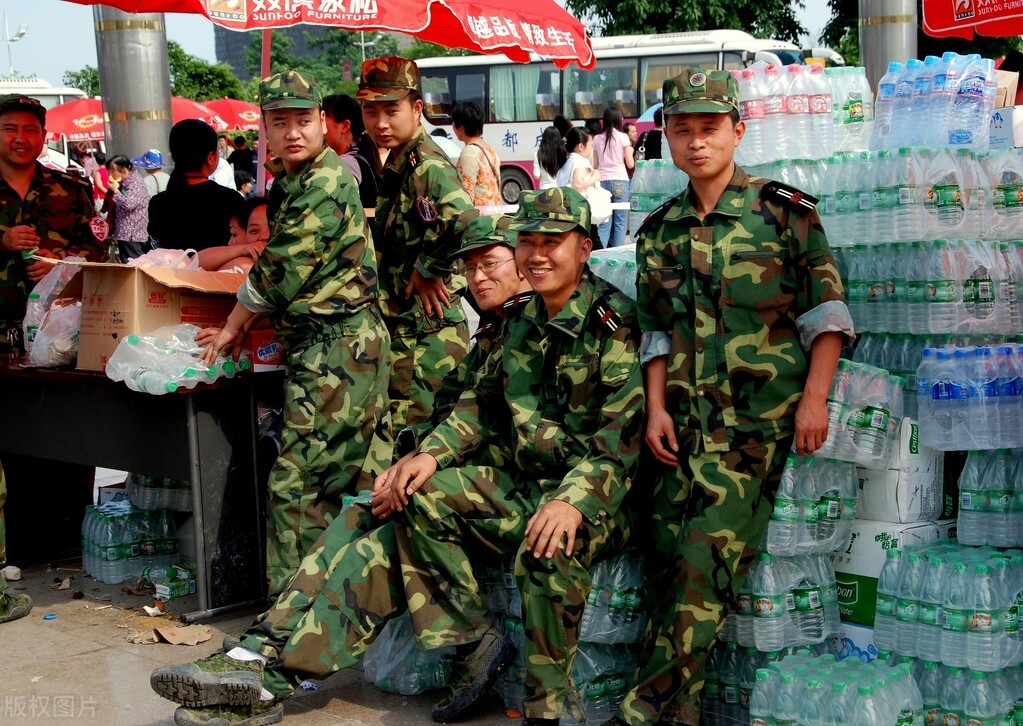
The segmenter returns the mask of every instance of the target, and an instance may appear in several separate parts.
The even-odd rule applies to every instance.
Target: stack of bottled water
[[[374,683],[383,691],[408,695],[415,695],[445,686],[449,678],[447,655],[453,653],[454,648],[419,649],[416,642],[409,613],[407,612],[388,622],[366,653],[362,663],[365,680]]]
[[[117,501],[96,507],[88,505],[82,525],[83,570],[106,584],[117,584],[131,578],[139,577],[146,568],[175,565],[178,561],[177,534],[173,519],[167,510],[150,511],[137,509],[128,501]]]
[[[1023,466],[1023,452],[1019,450],[1000,449],[991,451],[970,451],[959,480],[959,505],[957,529],[958,541],[965,545],[990,545],[996,547],[1014,547],[1023,546]]]
[[[636,299],[637,268],[636,263],[636,250],[634,245],[624,245],[624,246],[609,248],[592,252],[588,263],[592,272],[615,286],[631,298]]]
[[[648,215],[666,202],[684,191],[689,183],[688,176],[676,167],[671,160],[666,159],[642,160],[637,162],[635,172],[631,180],[629,228],[634,239],[641,225]]]
[[[962,668],[992,673],[1019,666],[1023,661],[1023,639],[1020,635],[1018,619],[1023,603],[1023,555],[1016,551],[1003,552],[989,547],[966,547],[950,541],[890,550],[879,577],[874,641],[879,650]]]
[[[107,362],[106,375],[114,381],[124,381],[131,390],[158,395],[174,392],[183,387],[190,389],[201,383],[208,383],[223,377],[232,377],[239,371],[249,370],[251,363],[247,358],[237,362],[220,356],[212,366],[207,366],[199,357],[202,350],[195,342],[195,337],[199,330],[197,326],[186,324],[163,327],[147,335],[129,335],[121,341]]]
[[[867,150],[875,122],[874,95],[867,79],[865,69],[861,67],[835,67],[826,69],[826,73],[830,80],[832,89],[834,122],[834,142],[836,151],[863,151]]]
[[[967,148],[979,153],[987,153],[989,145],[989,119],[994,108],[997,85],[993,61],[975,54],[965,56],[947,51],[942,57],[928,56],[923,62],[912,58],[904,64],[896,62],[889,63],[888,70],[879,83],[875,108],[876,118],[869,145],[872,150],[892,149],[904,146]]]
[[[817,656],[797,653],[757,669],[748,708],[750,724],[802,724],[817,726],[888,726],[894,724],[924,725],[924,703],[910,664],[902,664],[892,667],[878,661],[868,664],[851,659],[836,661],[831,654]]]
[[[614,716],[634,682],[634,675],[638,660],[638,651],[633,648],[586,642],[582,642],[579,647],[573,669],[573,678],[579,690],[586,719],[580,722],[570,718],[562,718],[559,723],[564,726],[575,726],[601,724]]]
[[[847,548],[851,537],[858,490],[858,482],[855,464],[819,457],[790,454],[787,458],[764,540],[763,549],[774,555],[789,557],[810,554],[823,554]]]
[[[130,473],[126,480],[126,489],[128,497],[135,506],[141,509],[151,510],[156,509],[166,509],[178,511],[192,511],[193,507],[191,485],[188,481],[165,477],[161,477]]]
[[[854,463],[865,468],[882,470],[887,469],[898,428],[898,424],[904,412],[902,402],[904,381],[883,369],[840,358],[828,393],[829,433],[824,445],[814,455]]]
[[[921,443],[939,450],[984,450],[1023,446],[1023,385],[1019,346],[1006,344],[996,346],[927,348],[923,349],[916,377],[918,411]]]

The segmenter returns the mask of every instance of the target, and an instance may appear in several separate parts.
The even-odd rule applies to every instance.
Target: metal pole
[[[916,0],[859,0],[859,38],[861,63],[865,68],[871,87],[876,89],[877,84],[886,71],[887,63],[893,60],[903,61],[917,56],[917,32],[919,25]]]
[[[260,114],[260,141],[257,156],[256,190],[259,195],[265,195],[266,185],[266,172],[265,163],[267,155],[267,146],[262,119],[262,114]],[[270,76],[271,70],[272,30],[263,30],[261,40],[261,60],[260,79]]]
[[[132,14],[101,5],[93,8],[107,153],[119,153],[131,158],[153,148],[167,152],[168,137],[172,125],[170,81],[165,24],[163,13],[144,13]]]

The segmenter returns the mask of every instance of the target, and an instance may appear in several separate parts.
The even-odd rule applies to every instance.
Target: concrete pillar
[[[879,81],[886,71],[888,62],[894,60],[902,62],[917,55],[917,35],[919,24],[916,0],[859,0],[859,35],[860,59],[872,88],[876,90]]]
[[[107,149],[108,154],[117,153],[133,158],[152,148],[160,149],[169,167],[170,161],[167,145],[172,124],[170,83],[164,15],[160,13],[132,14],[98,4],[93,10]]]

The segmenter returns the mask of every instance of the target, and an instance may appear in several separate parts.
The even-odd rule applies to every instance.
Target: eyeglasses
[[[479,269],[485,276],[489,277],[495,270],[499,266],[515,259],[513,258],[507,258],[501,261],[493,261],[482,263],[478,265],[465,265],[464,270],[467,277],[473,276]]]

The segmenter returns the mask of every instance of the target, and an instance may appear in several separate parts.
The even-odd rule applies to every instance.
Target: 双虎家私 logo
[[[956,21],[964,20],[973,18],[975,14],[974,0],[950,0],[953,5],[953,13]]]

